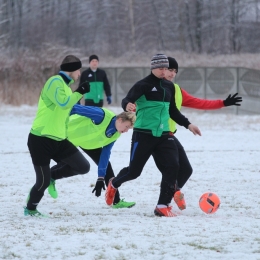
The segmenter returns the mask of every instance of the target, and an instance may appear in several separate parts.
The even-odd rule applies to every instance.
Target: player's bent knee
[[[90,165],[88,161],[87,160],[83,166],[82,164],[82,167],[78,170],[79,174],[83,175],[84,174],[88,173],[90,170]]]

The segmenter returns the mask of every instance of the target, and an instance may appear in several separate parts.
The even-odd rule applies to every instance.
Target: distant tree
[[[152,50],[163,51],[181,50],[186,52],[222,54],[227,53],[258,52],[260,48],[258,43],[260,37],[258,33],[260,20],[260,0],[221,0],[217,1],[207,0],[163,0],[159,1],[151,0],[130,0],[126,1],[118,0],[83,0],[79,1],[67,0],[0,0],[0,46],[10,50],[14,56],[17,51],[25,49],[42,50],[46,44],[50,44],[80,49],[85,56],[95,52],[104,55],[119,57],[127,53],[141,52],[146,53]]]

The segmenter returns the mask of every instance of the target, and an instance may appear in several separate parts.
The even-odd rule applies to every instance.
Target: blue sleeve
[[[75,104],[77,105],[74,105],[70,113],[70,115],[79,114],[77,115],[84,116],[89,118],[94,122],[92,123],[97,124],[101,123],[105,115],[104,111],[101,108],[92,106],[86,106]]]
[[[111,150],[115,142],[113,142],[103,147],[102,150],[99,161],[98,166],[98,177],[105,177],[108,164],[111,152]]]

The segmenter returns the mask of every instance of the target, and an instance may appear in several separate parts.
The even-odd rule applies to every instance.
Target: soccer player
[[[73,144],[67,140],[67,136],[66,131],[67,127],[67,123],[72,107],[81,99],[83,95],[89,91],[89,82],[84,82],[72,93],[70,85],[80,77],[80,69],[82,65],[80,59],[72,55],[67,55],[61,63],[59,74],[49,78],[42,89],[39,99],[37,113],[28,137],[28,146],[34,168],[36,175],[36,181],[34,185],[31,189],[27,199],[27,205],[24,209],[24,216],[44,217],[45,215],[41,213],[36,209],[44,194],[45,189],[49,186],[51,177],[50,164],[51,159],[65,162],[69,166],[68,175],[84,174],[88,172],[90,168],[89,162]]]
[[[173,86],[175,90],[175,102],[178,109],[180,110],[182,106],[197,109],[208,110],[212,110],[235,105],[236,106],[241,106],[242,98],[237,93],[231,96],[231,94],[224,100],[213,100],[201,99],[193,96],[179,86],[178,84],[174,83]],[[179,197],[179,200],[175,201],[179,208],[182,210],[186,208],[186,204],[183,195],[179,190],[183,187],[190,177],[193,171],[190,163],[188,159],[185,151],[183,147],[175,136],[175,142],[178,148],[179,154],[179,162],[180,166],[176,186],[176,192],[180,195],[174,197]],[[177,60],[171,57],[168,57],[169,64],[169,68],[165,73],[165,79],[166,79],[172,82],[178,72],[178,65]],[[176,124],[174,120],[170,119],[169,122],[170,131],[174,134],[176,133]]]
[[[175,97],[174,95],[176,105],[179,110],[181,109],[181,106],[198,109],[208,110],[219,109],[225,107],[234,105],[236,106],[240,106],[242,101],[242,97],[237,96],[237,93],[232,96],[230,95],[224,100],[212,100],[200,99],[193,96],[183,89],[180,88],[178,84],[174,83],[173,87],[175,90]],[[174,196],[174,200],[181,211],[186,208],[186,204],[183,193],[180,190],[185,184],[191,176],[193,170],[183,147],[176,137],[176,125],[175,121],[170,118],[169,123],[170,131],[175,141],[175,143],[178,149],[179,159],[179,171],[176,182]],[[169,65],[168,69],[165,73],[165,78],[171,82],[172,82],[176,75],[178,71],[178,64],[176,60],[172,57],[168,57]],[[126,111],[135,111],[135,105],[133,105]],[[156,164],[160,163],[157,159]],[[158,164],[157,167],[161,167]]]
[[[174,97],[175,91],[170,81],[164,79],[166,70],[168,70],[169,64],[167,57],[163,54],[156,54],[151,61],[151,74],[136,83],[129,91],[127,95],[122,101],[122,106],[125,111],[133,111],[136,102],[136,113],[137,117],[134,126],[132,138],[130,161],[129,166],[122,169],[116,177],[110,180],[109,184],[106,191],[106,203],[112,206],[117,189],[125,182],[139,177],[147,161],[151,155],[157,163],[157,167],[162,174],[161,187],[159,198],[156,206],[154,212],[156,216],[174,217],[175,215],[171,210],[170,204],[175,191],[175,187],[179,166],[178,150],[170,133],[168,120],[171,118],[181,125],[187,128],[195,135],[201,135],[200,131],[197,126],[191,124],[187,118],[182,115],[176,107]]]
[[[91,157],[94,162],[98,165],[98,178],[95,186],[92,192],[98,197],[99,197],[103,188],[105,191],[105,183],[107,186],[110,179],[115,176],[110,161],[109,160],[112,148],[115,142],[120,136],[123,133],[125,133],[132,128],[135,121],[135,114],[131,112],[123,112],[118,115],[116,115],[108,109],[90,106],[75,105],[72,110],[68,126],[68,140],[76,146],[80,147],[85,153]],[[49,193],[53,198],[57,198],[58,194],[55,185],[55,181],[66,176],[69,171],[69,167],[65,162],[60,162],[51,169],[51,181],[48,189]],[[121,199],[118,190],[113,203],[113,208],[129,208],[135,205],[135,202],[128,202]]]

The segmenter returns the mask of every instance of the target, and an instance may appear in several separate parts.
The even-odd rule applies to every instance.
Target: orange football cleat
[[[184,198],[184,194],[180,192],[182,191],[179,190],[177,191],[176,191],[173,197],[173,198],[175,202],[179,208],[181,210],[187,209],[186,208],[186,203]]]
[[[115,178],[111,178],[109,181],[108,187],[107,187],[105,195],[105,199],[108,206],[109,204],[109,206],[112,205],[114,200],[117,189],[112,186],[112,180]]]
[[[158,208],[157,206],[154,211],[154,213],[156,216],[163,217],[174,217],[178,215],[175,214],[171,211],[172,207]]]

